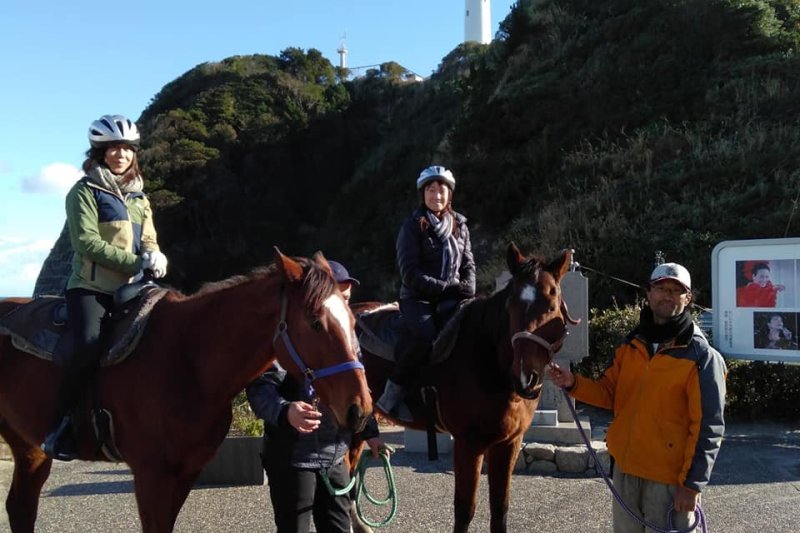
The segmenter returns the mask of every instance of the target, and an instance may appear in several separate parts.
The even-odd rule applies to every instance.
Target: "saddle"
[[[396,362],[395,350],[400,337],[408,334],[398,304],[395,302],[356,314],[356,332],[360,346],[371,353],[388,361]],[[406,403],[415,419],[424,420],[426,428],[429,460],[438,460],[438,447],[436,439],[436,432],[448,432],[439,412],[438,390],[425,375],[424,371],[420,384],[409,389],[406,399]],[[445,303],[446,307],[437,309],[437,315],[446,319],[439,334],[434,340],[428,365],[438,364],[447,360],[451,355],[457,340],[461,322],[466,306],[472,299],[459,302],[450,301]]]
[[[66,303],[64,298],[59,296],[41,296],[16,308],[0,319],[0,334],[8,335],[17,349],[61,366],[70,352],[71,337],[66,334]],[[107,318],[106,331],[108,349],[100,361],[100,366],[105,367],[121,363],[135,349],[144,331],[151,310],[160,299],[167,294],[168,290],[160,288],[155,284],[144,286],[138,298],[134,297],[114,310]]]
[[[396,362],[395,350],[401,336],[408,335],[397,301],[373,309],[364,311],[356,314],[356,331],[358,340],[361,347],[378,356],[389,361]],[[429,362],[431,364],[438,364],[448,359],[455,345],[465,307],[471,300],[465,300],[458,302],[450,302],[452,308],[439,310],[437,314],[441,316],[448,316],[439,334],[434,340]]]

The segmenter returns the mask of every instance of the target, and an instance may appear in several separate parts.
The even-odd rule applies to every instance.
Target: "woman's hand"
[[[287,419],[290,425],[296,429],[300,433],[305,434],[313,432],[319,427],[322,414],[313,405],[300,401],[296,401],[290,403],[287,409]]]

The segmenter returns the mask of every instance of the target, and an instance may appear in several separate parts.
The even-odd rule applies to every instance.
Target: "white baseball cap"
[[[664,263],[655,267],[650,276],[650,284],[652,285],[667,279],[672,279],[677,281],[682,284],[687,291],[691,291],[691,276],[687,269],[681,265],[676,263]]]

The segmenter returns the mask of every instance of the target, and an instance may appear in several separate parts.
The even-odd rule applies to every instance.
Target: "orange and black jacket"
[[[724,433],[724,410],[726,366],[722,357],[708,342],[697,326],[693,326],[684,336],[660,345],[654,354],[652,344],[632,334],[617,349],[612,364],[597,381],[578,375],[570,395],[583,402],[614,411],[614,417],[607,433],[607,444],[609,452],[622,472],[666,484],[680,484],[699,492],[708,482]]]

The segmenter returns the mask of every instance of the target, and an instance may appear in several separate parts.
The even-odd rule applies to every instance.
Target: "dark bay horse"
[[[97,381],[99,403],[113,414],[118,448],[132,472],[143,533],[169,532],[200,470],[212,457],[227,433],[231,420],[231,400],[251,381],[259,375],[276,359],[297,379],[304,380],[295,355],[320,378],[312,383],[321,400],[329,405],[339,425],[359,430],[373,409],[363,370],[358,362],[353,317],[335,283],[326,260],[318,252],[312,260],[286,257],[276,249],[275,266],[207,286],[190,297],[171,291],[155,305],[148,326],[135,352],[120,364],[101,369]],[[0,336],[0,432],[12,449],[15,467],[6,505],[12,532],[33,532],[41,489],[49,474],[52,462],[38,448],[50,425],[59,372],[54,364],[16,350],[7,336]],[[79,438],[79,458],[85,460],[103,460],[90,436],[82,432]],[[0,301],[0,316],[22,304],[23,300]]]
[[[466,532],[476,510],[476,493],[483,461],[487,461],[492,532],[505,532],[510,495],[510,479],[521,445],[523,435],[531,423],[543,383],[544,371],[566,336],[566,325],[579,323],[569,315],[561,294],[560,280],[571,264],[572,251],[565,251],[554,261],[545,263],[538,259],[524,257],[513,243],[508,247],[507,260],[512,278],[504,289],[487,298],[479,298],[467,304],[463,310],[459,332],[450,358],[425,370],[424,382],[435,387],[438,392],[440,423],[454,437],[454,532]],[[369,352],[362,345],[363,359],[371,391],[381,391],[391,371],[392,363]],[[424,412],[418,394],[410,394],[406,401],[415,414]],[[425,421],[421,416],[410,423],[395,422],[404,426],[425,430]],[[359,447],[354,447],[351,461],[358,457]],[[354,305],[356,313],[365,310]]]

